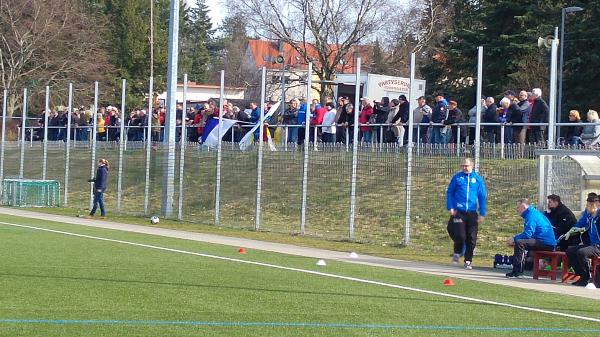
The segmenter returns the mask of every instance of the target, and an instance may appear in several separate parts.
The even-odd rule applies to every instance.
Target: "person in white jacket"
[[[334,143],[336,139],[336,116],[337,112],[332,102],[328,102],[326,105],[327,112],[325,114],[323,119],[322,130],[322,138],[323,142],[328,143]]]

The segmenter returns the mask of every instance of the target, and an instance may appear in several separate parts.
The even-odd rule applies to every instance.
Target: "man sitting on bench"
[[[528,199],[523,198],[517,201],[517,210],[524,219],[524,228],[523,232],[511,238],[507,241],[508,246],[514,246],[514,254],[513,271],[506,274],[506,278],[522,278],[526,251],[542,250],[553,251],[556,245],[556,241],[554,236],[554,232],[551,224],[545,216],[530,204]]]
[[[594,193],[590,193],[586,201],[586,209],[582,214],[579,220],[575,225],[564,237],[568,240],[571,234],[584,230],[588,234],[584,244],[569,247],[566,252],[570,266],[572,266],[576,274],[580,279],[572,284],[576,286],[587,286],[591,278],[588,259],[600,256],[600,216],[598,213],[600,202],[599,196]]]

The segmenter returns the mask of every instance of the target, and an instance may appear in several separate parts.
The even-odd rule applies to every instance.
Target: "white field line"
[[[493,305],[540,313],[577,319],[582,320],[596,322],[600,323],[600,319],[596,318],[576,315],[554,311],[535,308],[475,298],[422,289],[370,280],[321,272],[297,268],[244,260],[194,252],[151,245],[127,241],[99,237],[68,232],[32,226],[4,222],[0,221],[0,223],[5,225],[49,232],[84,238],[117,243],[183,254],[198,256],[215,259],[277,269],[304,273],[309,274],[362,283],[376,285],[426,294],[451,298],[473,302]]]

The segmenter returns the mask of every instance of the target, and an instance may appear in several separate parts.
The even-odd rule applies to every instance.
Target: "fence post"
[[[122,91],[121,114],[122,118],[120,118],[119,148],[119,167],[118,172],[117,195],[117,212],[120,213],[121,211],[122,187],[123,173],[123,155],[125,143],[124,138],[124,128],[126,93],[126,79],[122,79]]]
[[[312,62],[309,62],[308,66],[307,77],[307,92],[305,121],[304,144],[304,157],[303,168],[302,191],[301,217],[300,230],[300,234],[305,234],[306,221],[308,178],[309,145],[310,131],[310,106],[312,90]]]
[[[258,149],[257,162],[257,179],[256,202],[255,230],[260,230],[261,222],[261,204],[262,182],[262,172],[263,150],[263,139],[264,135],[263,118],[264,114],[265,116],[266,107],[265,103],[266,95],[265,91],[266,87],[266,69],[264,66],[262,69],[261,92],[261,104],[260,113],[258,121],[259,129]]]
[[[184,74],[183,93],[182,120],[182,126],[180,141],[180,160],[179,183],[178,213],[178,218],[180,221],[183,217],[183,188],[185,157],[185,153],[187,138],[186,131],[187,101],[186,103],[187,97],[188,73]]]
[[[49,105],[50,95],[50,90],[49,86],[45,86],[45,116],[44,131],[43,154],[42,180],[46,180],[47,174],[47,150],[48,140],[47,142],[48,126],[47,124],[48,120]],[[31,141],[33,137],[33,128],[30,134]]]
[[[461,141],[460,143],[461,135],[461,130],[460,123],[458,123],[456,127],[457,132],[456,139],[457,157],[461,156],[460,155]]]
[[[68,203],[68,190],[69,184],[70,156],[70,152],[71,132],[72,112],[73,90],[72,83],[69,83],[68,92],[68,104],[67,127],[66,153],[65,171],[64,190],[64,204],[67,205]],[[75,139],[77,139],[75,132]]]
[[[21,138],[20,161],[19,178],[23,180],[24,174],[24,165],[25,149],[26,127],[27,106],[28,96],[28,89],[24,87],[23,94],[23,104],[22,117]]]
[[[4,169],[5,147],[5,140],[6,122],[7,106],[7,102],[8,94],[6,88],[3,93],[3,101],[2,118],[2,122],[0,150],[0,196],[2,196],[2,188],[1,186],[3,182],[4,176]]]
[[[153,101],[153,76],[149,76],[148,106],[149,114],[148,112],[147,132],[148,136],[146,140],[146,158],[145,177],[144,200],[144,214],[148,216],[149,196],[150,174],[150,162],[152,143],[152,129]]]
[[[350,205],[349,228],[349,240],[354,240],[356,201],[356,190],[357,170],[358,136],[358,117],[360,109],[360,83],[361,63],[361,59],[360,57],[356,59],[356,68],[355,91],[354,121],[353,130],[353,144],[352,163],[351,182]]]
[[[479,168],[480,154],[480,143],[481,141],[480,137],[481,131],[481,106],[483,67],[483,47],[479,45],[478,50],[478,63],[477,78],[476,101],[476,106],[477,110],[476,123],[475,138],[474,142],[475,150],[475,159],[474,168],[477,172]]]
[[[407,165],[406,188],[406,202],[405,219],[404,238],[403,242],[407,246],[410,242],[411,214],[412,183],[413,147],[414,146],[413,139],[413,131],[414,122],[413,118],[414,112],[411,108],[409,114],[407,156]],[[408,102],[411,102],[413,98],[413,88],[415,81],[415,53],[411,54],[410,72],[409,93]]]
[[[505,124],[501,124],[501,136],[500,134],[501,140],[500,139],[501,145],[501,159],[505,159],[505,138],[504,140],[505,134]]]
[[[99,85],[98,81],[95,82],[94,97],[94,107],[92,113],[92,135],[91,158],[91,173],[90,177],[95,177],[96,155],[97,128],[97,119],[98,103],[99,89]],[[90,183],[90,192],[89,209],[91,210],[93,207],[94,187],[94,183]]]
[[[215,202],[215,225],[220,227],[220,200],[221,178],[221,172],[222,150],[222,121],[223,111],[224,89],[224,70],[221,70],[220,92],[219,115],[218,132],[217,155],[216,175]]]

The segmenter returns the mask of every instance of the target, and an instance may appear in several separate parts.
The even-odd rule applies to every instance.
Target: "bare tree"
[[[253,32],[261,37],[273,40],[279,40],[292,46],[302,58],[304,62],[313,62],[313,69],[316,75],[322,80],[332,80],[335,73],[341,70],[346,59],[351,53],[358,54],[352,49],[362,44],[385,24],[389,7],[391,0],[236,0],[229,3],[232,11],[240,11]],[[330,90],[329,86],[323,83],[319,88],[322,96],[326,95]]]
[[[103,39],[104,25],[96,16],[87,13],[81,1],[45,0],[0,0],[0,82],[3,88],[9,91],[8,108],[10,115],[21,103],[20,88],[38,84],[37,91],[43,91],[44,86],[51,85],[63,88],[70,81],[85,85],[96,80],[103,81],[111,72],[112,68],[108,63],[106,50]]]
[[[384,50],[387,50],[385,61],[389,64],[391,69],[395,69],[394,75],[400,75],[407,76],[409,69],[410,53],[420,53],[426,50],[431,51],[430,49],[436,45],[450,26],[454,17],[453,11],[453,7],[450,0],[417,0],[410,2],[406,7],[400,7],[396,9],[397,17],[401,18],[401,24],[391,25],[387,25],[381,32],[380,37],[383,43]]]

